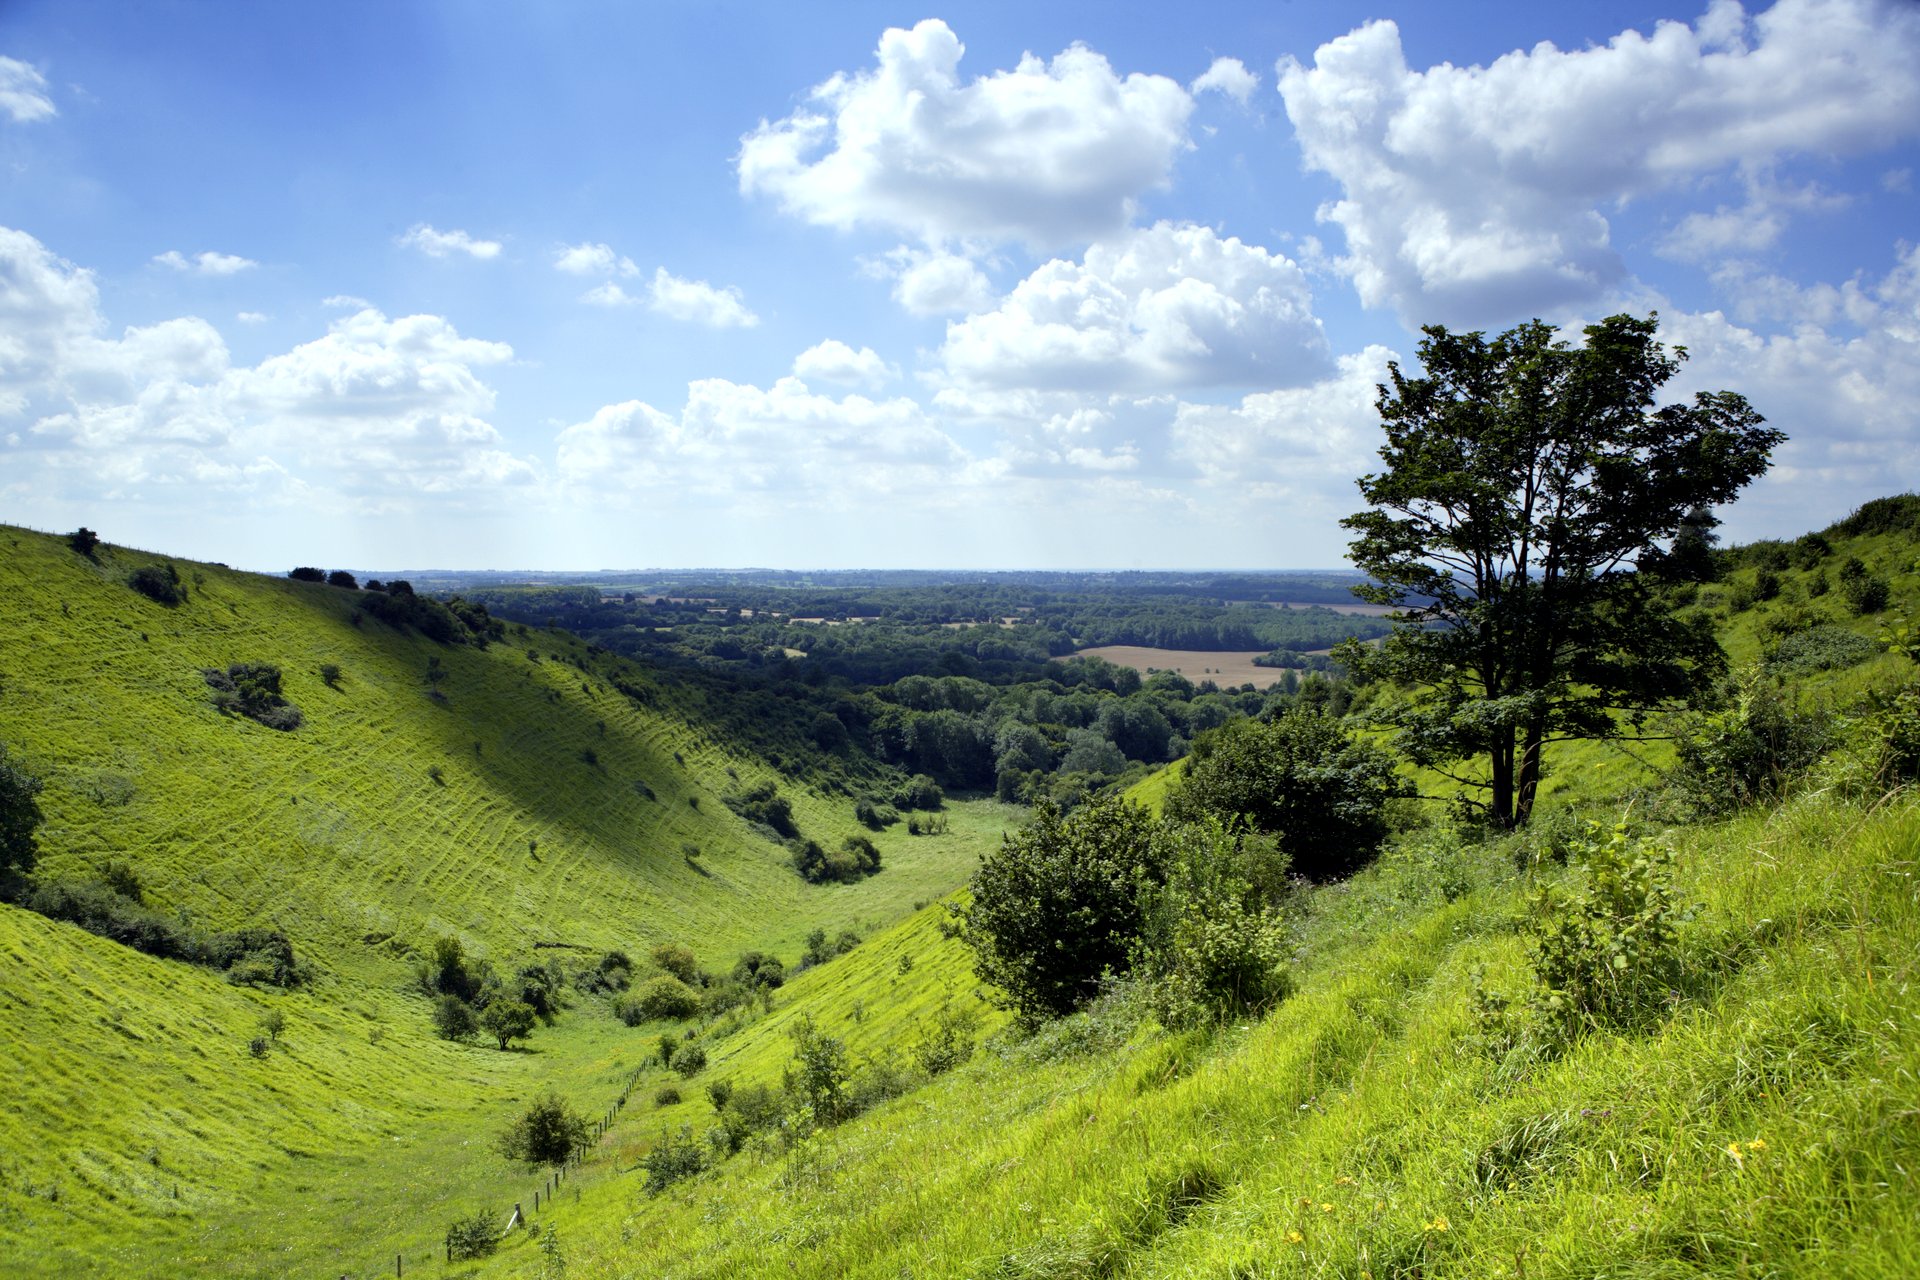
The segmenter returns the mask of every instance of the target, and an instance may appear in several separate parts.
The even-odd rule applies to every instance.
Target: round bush
[[[700,1004],[698,995],[678,978],[662,975],[651,980],[640,988],[628,1001],[638,1013],[641,1021],[661,1019],[686,1019],[698,1012]]]

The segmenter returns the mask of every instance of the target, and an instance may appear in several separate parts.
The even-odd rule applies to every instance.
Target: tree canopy
[[[1419,353],[1425,376],[1409,377],[1395,363],[1377,401],[1386,434],[1382,470],[1357,482],[1370,508],[1342,521],[1355,535],[1351,558],[1376,584],[1357,591],[1367,600],[1399,606],[1398,626],[1375,654],[1347,645],[1347,657],[1366,672],[1398,680],[1415,691],[1395,718],[1407,754],[1481,789],[1488,817],[1506,827],[1527,822],[1542,775],[1544,746],[1555,739],[1620,736],[1659,708],[1683,701],[1724,669],[1724,658],[1705,620],[1680,617],[1662,586],[1683,572],[1687,560],[1666,553],[1683,528],[1697,535],[1716,522],[1711,512],[1763,473],[1783,437],[1735,392],[1697,393],[1691,403],[1655,404],[1687,354],[1656,341],[1657,317],[1618,315],[1586,328],[1584,345],[1573,348],[1537,319],[1494,337],[1427,326]],[[1485,761],[1484,773],[1457,768],[1475,756]]]

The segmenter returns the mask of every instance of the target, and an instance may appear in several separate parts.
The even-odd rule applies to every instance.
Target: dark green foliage
[[[653,948],[649,956],[654,964],[690,987],[705,985],[706,975],[699,969],[695,955],[685,947],[674,943],[662,943]]]
[[[91,560],[95,558],[95,553],[100,543],[100,539],[94,531],[82,526],[66,536],[68,544],[74,552]]]
[[[682,1095],[680,1090],[676,1085],[668,1084],[659,1087],[654,1094],[654,1102],[656,1106],[661,1107],[677,1104],[682,1101]]]
[[[646,1171],[644,1189],[648,1194],[657,1195],[676,1183],[697,1175],[704,1166],[703,1151],[693,1137],[690,1127],[684,1127],[676,1134],[662,1133],[660,1140],[640,1161],[640,1167]]]
[[[945,797],[941,787],[930,777],[922,774],[913,776],[893,797],[893,805],[902,810],[938,810],[943,806]]]
[[[323,682],[330,688],[338,689],[343,674],[342,669],[337,663],[322,663],[318,672]]]
[[[297,581],[319,583],[326,582],[326,573],[322,569],[310,566],[298,566],[288,572],[288,578]]]
[[[188,599],[188,593],[180,578],[177,568],[171,562],[163,566],[149,565],[135,570],[128,579],[128,585],[137,592],[158,603],[172,607]]]
[[[327,574],[326,580],[329,586],[346,589],[358,589],[358,584],[356,578],[351,572],[343,570],[334,570]]]
[[[32,884],[23,905],[42,916],[74,924],[89,932],[153,956],[201,964],[224,972],[229,981],[242,985],[301,986],[311,977],[308,967],[297,960],[290,940],[278,929],[256,927],[208,934],[196,930],[181,916],[166,916],[103,881],[56,880]]]
[[[725,801],[732,810],[748,822],[769,829],[777,838],[791,839],[800,837],[799,829],[794,821],[790,801],[778,794],[777,787],[771,782],[762,782],[741,793],[727,796]]]
[[[1567,1043],[1588,1029],[1640,1030],[1661,1019],[1685,984],[1678,928],[1692,919],[1692,911],[1676,906],[1672,882],[1673,850],[1630,838],[1618,827],[1603,844],[1595,827],[1575,856],[1585,872],[1587,891],[1571,898],[1549,888],[1536,899],[1533,925],[1537,985],[1531,1006],[1554,1040]]]
[[[643,1021],[661,1019],[682,1019],[694,1016],[700,1010],[700,1000],[695,991],[677,978],[664,975],[655,978],[643,985],[628,999]]]
[[[444,936],[435,940],[416,972],[416,981],[423,993],[430,995],[450,994],[469,1002],[475,1001],[491,977],[490,966],[484,961],[475,962],[469,959],[459,938],[451,936]]]
[[[442,994],[435,998],[432,1008],[432,1019],[437,1035],[444,1039],[457,1042],[469,1039],[480,1031],[479,1019],[472,1006],[455,994]]]
[[[486,1209],[479,1209],[470,1215],[456,1219],[448,1228],[445,1239],[446,1255],[450,1261],[463,1261],[489,1257],[496,1251],[502,1234],[492,1215]]]
[[[825,1126],[836,1124],[852,1115],[849,1093],[851,1074],[848,1053],[844,1042],[820,1032],[810,1015],[802,1015],[793,1025],[789,1033],[796,1050],[784,1078],[786,1092],[810,1108],[815,1123]]]
[[[36,831],[44,819],[36,798],[42,790],[42,782],[12,759],[4,744],[0,744],[0,897],[10,897],[17,879],[31,873],[36,861]]]
[[[1031,821],[984,857],[971,882],[972,900],[963,912],[965,940],[975,953],[975,967],[982,979],[1001,990],[1023,1021],[1034,1022],[1068,1013],[1097,993],[1103,974],[1125,972],[1142,922],[1140,886],[1161,879],[1163,851],[1153,838],[1155,822],[1146,811],[1112,798],[1093,799],[1065,818],[1049,803],[1040,804]]]
[[[743,955],[732,970],[732,979],[751,988],[776,989],[784,984],[785,977],[784,965],[778,958],[759,951],[752,951]]]
[[[1476,758],[1486,762],[1484,809],[1499,827],[1526,823],[1531,814],[1549,739],[1617,737],[1655,710],[1677,706],[1719,674],[1725,662],[1705,620],[1689,622],[1675,614],[1667,587],[1682,575],[1663,547],[1686,528],[1711,528],[1711,508],[1727,503],[1764,471],[1782,436],[1733,392],[1698,393],[1689,404],[1655,405],[1683,358],[1655,341],[1656,320],[1620,315],[1586,328],[1583,347],[1570,349],[1544,322],[1529,322],[1492,339],[1429,326],[1419,350],[1425,376],[1409,379],[1395,364],[1377,405],[1387,434],[1383,471],[1358,482],[1370,509],[1347,518],[1353,562],[1377,583],[1359,592],[1372,602],[1403,606],[1400,624],[1377,653],[1348,646],[1341,659],[1366,676],[1400,681],[1415,695],[1396,718],[1403,748],[1416,762],[1441,767]]]
[[[214,690],[214,704],[223,714],[243,716],[274,729],[288,731],[298,728],[303,721],[302,713],[282,696],[279,667],[264,663],[233,663],[226,670],[206,669],[201,672],[208,686]]]
[[[684,1077],[690,1078],[700,1073],[707,1066],[707,1056],[703,1047],[696,1043],[689,1043],[681,1046],[674,1053],[671,1063],[672,1068]]]
[[[972,1056],[975,1046],[973,1037],[978,1025],[978,1015],[970,1008],[956,1008],[943,1001],[930,1023],[922,1028],[911,1049],[912,1060],[921,1072],[930,1078],[938,1076],[964,1063]]]
[[[1850,609],[1857,615],[1877,613],[1885,609],[1890,601],[1890,585],[1885,579],[1869,572],[1863,562],[1856,557],[1851,557],[1841,565],[1838,575],[1840,590]]]
[[[1406,791],[1387,752],[1355,737],[1336,720],[1295,709],[1266,722],[1242,720],[1230,723],[1195,740],[1184,777],[1168,799],[1168,816],[1188,821],[1245,817],[1255,830],[1277,836],[1296,873],[1321,882],[1351,874],[1372,858],[1385,835],[1387,802]]]
[[[856,820],[871,830],[879,831],[900,821],[900,814],[890,806],[877,804],[869,799],[856,802],[855,811]]]
[[[857,947],[860,941],[858,934],[850,930],[843,931],[836,939],[829,941],[824,929],[815,928],[808,934],[802,958],[797,968],[802,970],[824,963]]]
[[[1292,991],[1288,933],[1279,909],[1287,897],[1286,859],[1267,841],[1214,819],[1192,824],[1163,824],[1157,836],[1166,846],[1164,882],[1142,887],[1142,930],[1135,945],[1134,970],[1141,978],[1147,1005],[1165,1027],[1180,1028],[1220,1022],[1262,1012],[1286,998]]]
[[[851,835],[844,838],[838,851],[826,852],[816,841],[793,841],[792,861],[796,871],[811,883],[851,882],[879,872],[881,864],[880,853],[872,841],[863,835]]]
[[[532,1032],[536,1023],[535,1009],[522,1001],[508,998],[494,998],[489,1001],[480,1015],[481,1026],[488,1034],[496,1039],[501,1050],[505,1052],[512,1040],[527,1038]]]
[[[1833,536],[1859,537],[1886,534],[1904,534],[1920,536],[1920,494],[1904,494],[1874,500],[1864,504],[1849,516],[1829,527],[1825,532]]]
[[[1733,809],[1778,795],[1790,780],[1817,760],[1832,744],[1832,731],[1825,716],[1799,710],[1779,683],[1754,669],[1742,674],[1723,710],[1690,718],[1676,738],[1676,783],[1701,809],[1711,812]]]
[[[626,992],[631,983],[632,960],[623,952],[615,950],[608,953],[592,968],[580,974],[574,982],[580,990],[589,994]]]
[[[534,1165],[560,1166],[589,1144],[591,1131],[588,1121],[576,1113],[556,1094],[550,1091],[534,1100],[497,1140],[497,1148],[504,1157]]]
[[[1845,628],[1828,624],[1822,624],[1788,636],[1781,641],[1767,661],[1769,670],[1785,675],[1799,675],[1817,671],[1842,669],[1862,663],[1879,651],[1872,641]]]

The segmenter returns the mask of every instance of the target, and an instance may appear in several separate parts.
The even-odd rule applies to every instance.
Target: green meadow
[[[949,801],[943,834],[873,833],[884,869],[853,884],[809,885],[724,799],[775,780],[802,831],[831,846],[856,830],[851,795],[784,775],[737,747],[663,676],[553,630],[513,628],[488,648],[440,645],[356,614],[352,592],[181,563],[188,600],[169,609],[126,588],[128,573],[160,558],[113,547],[91,562],[42,534],[0,529],[0,743],[44,783],[39,873],[84,878],[125,863],[153,908],[206,929],[281,928],[316,975],[295,989],[232,985],[216,969],[152,957],[13,906],[0,906],[0,1057],[12,1086],[0,1106],[0,1252],[9,1275],[365,1276],[404,1274],[503,1277],[1478,1277],[1909,1276],[1920,1273],[1920,797],[1875,785],[1858,752],[1870,695],[1912,680],[1911,662],[1892,653],[1787,671],[1787,698],[1831,725],[1836,749],[1762,804],[1715,815],[1674,802],[1670,743],[1564,744],[1551,756],[1540,832],[1488,838],[1446,819],[1446,782],[1427,775],[1378,861],[1347,882],[1298,889],[1288,919],[1294,994],[1263,1016],[1177,1032],[1159,1026],[1123,984],[1089,1009],[1035,1029],[1016,1027],[980,985],[950,912],[978,859],[1026,814],[988,800]],[[1587,820],[1673,851],[1681,976],[1649,1026],[1592,1032],[1551,1053],[1502,1042],[1475,994],[1531,991],[1541,890],[1581,891],[1587,874],[1549,843]],[[610,996],[571,991],[560,1017],[512,1050],[437,1038],[413,966],[435,939],[452,936],[497,966],[629,952],[677,941],[718,975],[756,949],[785,959],[790,978],[760,1001],[688,1023],[623,1024]],[[1813,620],[1873,644],[1920,600],[1915,539],[1900,529],[1837,533],[1817,564],[1750,547],[1701,595],[1736,669],[1773,657]],[[854,1077],[893,1081],[841,1124],[788,1114],[719,1158],[710,1088],[781,1090],[809,1033],[838,1040]],[[496,1152],[493,1138],[530,1099],[551,1088],[605,1128],[559,1185]],[[218,712],[200,671],[237,662],[273,662],[305,723],[289,734]],[[491,1257],[448,1263],[448,1224],[481,1209],[502,1223],[516,1204],[526,1220]],[[1889,585],[1888,609],[1852,612],[1831,579],[1848,555]],[[958,1017],[973,1048],[959,1063],[918,1069],[931,1035]],[[859,942],[800,973],[791,966],[815,931]],[[1131,798],[1157,811],[1185,768],[1178,763],[1133,786]],[[650,1171],[675,1143],[710,1154],[661,1187]],[[660,1062],[660,1037],[702,1048],[706,1065],[685,1076]],[[271,1012],[285,1028],[256,1053]]]

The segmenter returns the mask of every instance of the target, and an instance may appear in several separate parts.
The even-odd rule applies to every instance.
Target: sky
[[[1284,568],[1342,565],[1358,477],[1378,465],[1377,387],[1393,360],[1414,371],[1422,325],[1496,331],[1537,316],[1567,331],[1618,312],[1659,313],[1661,337],[1690,354],[1666,394],[1737,390],[1788,437],[1769,473],[1723,514],[1729,539],[1795,535],[1920,481],[1920,10],[1913,0],[1657,3],[998,3],[920,7],[859,3],[253,4],[0,0],[0,520],[248,567]]]

